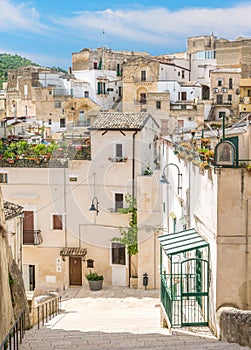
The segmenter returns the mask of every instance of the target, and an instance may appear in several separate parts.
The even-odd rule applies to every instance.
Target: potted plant
[[[103,283],[103,275],[100,275],[95,272],[91,272],[91,271],[85,275],[88,281],[90,290],[93,291],[97,291],[102,289]]]
[[[143,175],[147,176],[148,175],[152,175],[153,173],[153,172],[150,167],[150,165],[147,165],[146,169],[144,171]]]

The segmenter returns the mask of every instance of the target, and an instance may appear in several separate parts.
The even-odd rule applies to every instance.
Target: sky
[[[103,45],[113,50],[145,51],[153,55],[169,53],[182,52],[186,50],[187,38],[192,36],[209,35],[213,32],[216,37],[231,40],[241,37],[251,37],[251,1],[222,0],[218,1],[200,0],[191,0],[187,3],[181,0],[127,0],[123,1],[107,0],[91,1],[81,0],[0,0],[0,53],[18,54],[31,60],[43,66],[57,66],[67,69],[71,66],[72,52],[78,52],[85,48],[94,49]]]

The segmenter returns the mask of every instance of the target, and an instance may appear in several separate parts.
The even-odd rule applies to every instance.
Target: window
[[[105,94],[106,90],[105,82],[98,82],[98,94]]]
[[[125,265],[126,263],[126,254],[125,245],[120,243],[112,243],[112,264]]]
[[[185,77],[185,72],[186,71],[182,70],[182,79],[186,78]]]
[[[232,102],[232,95],[230,93],[228,96],[228,101],[231,102]]]
[[[146,104],[146,93],[140,93],[140,101],[138,101],[142,104]]]
[[[181,91],[181,100],[183,100],[183,101],[187,100],[187,92],[183,91],[182,93]]]
[[[161,133],[165,135],[167,134],[168,128],[168,121],[166,120],[161,120]]]
[[[184,120],[178,120],[178,126],[179,130],[180,128],[184,128]]]
[[[61,101],[55,101],[54,103],[54,107],[57,108],[61,108]]]
[[[52,90],[49,90],[48,93],[50,95],[52,95]]]
[[[219,115],[220,120],[221,119],[225,117],[226,115],[226,113],[225,112],[221,112],[220,110]]]
[[[48,124],[51,125],[52,123],[52,119],[48,119]]]
[[[156,101],[156,109],[161,109],[161,101]]]
[[[233,87],[233,79],[231,78],[229,78],[229,89],[232,89]]]
[[[66,123],[65,118],[60,118],[60,128],[64,128],[66,125]]]
[[[63,218],[62,215],[56,215],[56,214],[52,216],[52,229],[57,230],[62,230],[63,228],[63,220],[62,222]]]
[[[84,97],[87,98],[89,98],[89,91],[85,91],[84,93]]]
[[[7,183],[8,181],[8,174],[6,173],[0,173],[0,183]]]
[[[223,102],[223,95],[218,95],[220,94],[216,95],[216,103],[218,104],[222,104]]]
[[[223,86],[223,82],[220,78],[218,81],[218,86],[221,86],[219,87]]]
[[[25,289],[27,291],[34,291],[35,289],[35,265],[31,265],[23,264],[23,271],[22,271],[24,283]]]
[[[117,209],[122,208],[123,208],[123,199],[124,195],[121,193],[115,193],[115,212],[116,212],[120,211]]]
[[[121,76],[122,74],[121,69],[121,65],[119,64],[117,64],[117,76]]]
[[[146,71],[144,70],[145,71],[141,71],[141,81],[146,81]]]
[[[123,145],[121,144],[116,144],[115,147],[115,154],[116,152],[115,156],[118,157],[122,157],[123,155]]]
[[[251,97],[251,90],[249,88],[247,91],[247,96],[250,97]]]
[[[23,244],[28,245],[32,245],[35,243],[34,238],[34,212],[32,211],[24,211],[23,226]]]
[[[99,63],[95,62],[93,64],[94,69],[97,69],[98,68],[98,64]]]

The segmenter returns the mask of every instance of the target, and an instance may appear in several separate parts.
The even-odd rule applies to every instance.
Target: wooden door
[[[70,285],[74,285],[81,286],[82,284],[82,259],[79,257],[69,257],[69,275]]]
[[[33,211],[24,211],[23,230],[23,244],[34,244],[34,215]]]

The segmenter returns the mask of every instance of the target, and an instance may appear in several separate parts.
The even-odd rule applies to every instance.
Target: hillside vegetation
[[[3,82],[6,82],[8,77],[8,70],[13,69],[15,69],[19,67],[32,66],[40,66],[39,64],[35,63],[28,59],[20,56],[16,54],[14,55],[13,55],[5,53],[4,54],[0,54],[0,89],[2,89]],[[58,71],[66,72],[65,70],[60,68],[61,67],[51,67],[51,69]]]

